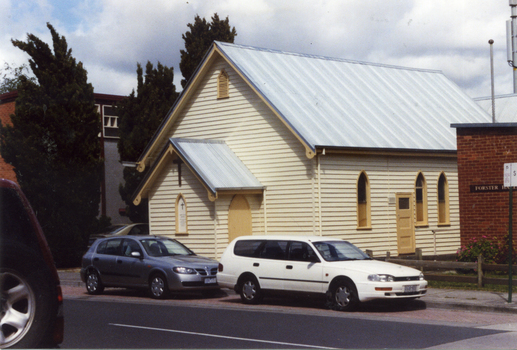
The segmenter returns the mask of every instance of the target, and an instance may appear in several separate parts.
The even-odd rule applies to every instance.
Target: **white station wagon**
[[[348,241],[324,237],[292,236],[242,236],[232,241],[224,252],[219,265],[218,282],[220,287],[233,289],[240,294],[242,301],[249,304],[259,304],[264,294],[273,291],[312,293],[326,295],[331,307],[337,310],[349,311],[355,308],[359,302],[377,299],[418,298],[426,294],[427,284],[422,273],[415,269],[395,264],[374,260]]]

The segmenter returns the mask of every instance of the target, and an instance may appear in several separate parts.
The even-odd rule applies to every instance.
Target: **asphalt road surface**
[[[510,333],[498,327],[482,327],[466,322],[435,320],[421,318],[399,317],[397,312],[378,314],[369,311],[347,313],[309,308],[288,308],[271,305],[248,308],[236,303],[223,307],[213,307],[208,304],[193,304],[167,301],[156,301],[145,298],[129,301],[90,297],[65,298],[65,339],[60,348],[180,348],[184,349],[217,348],[233,349],[254,348],[294,348],[298,349],[361,348],[418,349],[431,347],[446,348],[450,343],[452,348],[466,348],[465,344],[476,344],[476,340],[490,342],[491,337],[503,337]],[[492,342],[490,348],[497,348],[497,344]]]

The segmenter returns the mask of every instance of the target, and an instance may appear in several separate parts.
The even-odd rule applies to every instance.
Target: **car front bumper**
[[[418,298],[426,295],[428,284],[425,280],[423,281],[393,282],[370,282],[357,284],[357,287],[360,301],[367,301],[377,299],[391,299],[414,298]]]
[[[170,278],[168,278],[168,282],[169,290],[174,291],[206,290],[215,289],[219,289],[220,287],[217,280],[217,275],[210,275],[204,276],[197,274],[182,274],[171,272]]]

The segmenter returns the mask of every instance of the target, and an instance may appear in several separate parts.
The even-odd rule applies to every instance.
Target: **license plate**
[[[206,278],[204,281],[205,284],[213,284],[217,283],[217,278],[215,277],[213,278]]]
[[[404,287],[404,293],[408,293],[417,292],[417,289],[418,285],[407,285],[405,286]]]

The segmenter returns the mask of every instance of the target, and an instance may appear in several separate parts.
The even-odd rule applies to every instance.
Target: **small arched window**
[[[223,69],[218,76],[217,81],[217,95],[218,99],[227,98],[229,98],[229,77],[225,70]]]
[[[176,200],[176,204],[175,208],[176,213],[175,217],[176,225],[176,234],[187,234],[188,232],[188,226],[187,207],[185,199],[182,194],[179,194]]]
[[[441,173],[439,177],[438,184],[438,225],[449,225],[449,193],[448,182],[446,177],[444,173]]]
[[[417,177],[415,184],[416,211],[416,226],[426,226],[428,223],[428,217],[427,194],[427,186],[426,181],[424,175],[420,172]]]
[[[357,182],[357,224],[358,228],[370,228],[371,224],[370,213],[370,188],[368,179],[365,172],[361,172]]]

